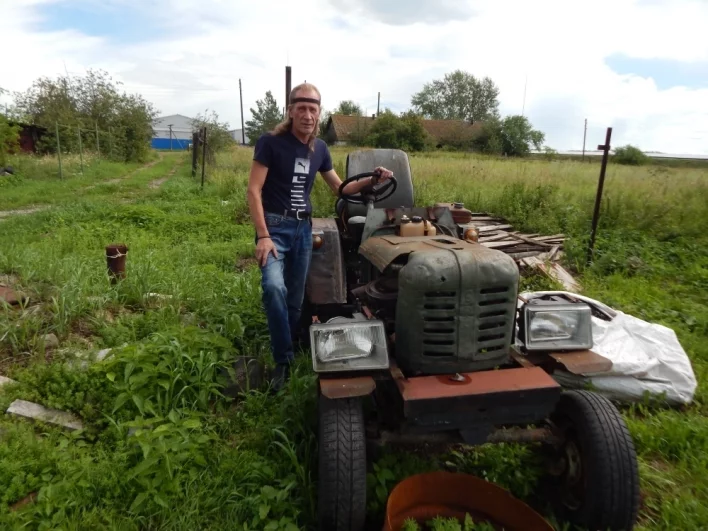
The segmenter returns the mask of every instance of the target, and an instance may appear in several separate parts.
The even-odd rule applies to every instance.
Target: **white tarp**
[[[661,325],[647,322],[609,307],[601,302],[575,293],[564,291],[547,291],[543,292],[527,292],[519,295],[527,300],[549,294],[567,295],[588,303],[609,316],[609,321],[592,316],[593,351],[609,359],[613,366],[608,372],[589,374],[575,375],[565,371],[555,373],[554,378],[562,385],[568,387],[583,387],[589,382],[599,393],[620,401],[640,401],[646,391],[651,395],[665,395],[665,400],[672,405],[691,403],[697,383],[690,361],[673,330]]]

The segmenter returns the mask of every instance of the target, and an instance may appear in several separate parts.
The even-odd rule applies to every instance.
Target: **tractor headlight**
[[[593,345],[592,334],[591,307],[585,303],[562,303],[538,300],[524,305],[520,326],[520,333],[526,349],[530,351],[547,350],[577,350],[590,349]]]
[[[336,322],[310,325],[310,333],[313,368],[314,372],[332,372],[358,370],[381,369],[387,368],[389,363],[385,332],[383,322],[379,320],[343,320]]]

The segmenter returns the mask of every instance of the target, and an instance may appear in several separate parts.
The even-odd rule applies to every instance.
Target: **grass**
[[[95,172],[56,181],[56,177],[24,174],[3,186],[0,210],[49,203],[53,208],[0,221],[0,274],[9,275],[30,298],[29,306],[0,312],[0,372],[21,383],[0,390],[0,408],[19,397],[80,414],[87,428],[76,434],[0,416],[0,528],[40,529],[312,529],[316,508],[315,383],[306,356],[301,357],[289,393],[277,400],[256,391],[233,403],[218,392],[232,357],[249,353],[269,362],[267,329],[260,305],[260,276],[252,261],[253,236],[244,195],[251,150],[240,148],[219,156],[217,169],[209,170],[204,190],[191,178],[187,154],[163,154],[163,160],[114,184],[105,183],[134,172],[136,166],[94,164]],[[599,167],[570,161],[519,161],[446,154],[411,155],[417,204],[463,201],[468,208],[503,215],[524,231],[567,234],[567,265],[577,273],[586,294],[638,317],[673,328],[691,358],[699,384],[694,404],[673,410],[643,403],[622,408],[639,451],[642,492],[640,530],[695,529],[708,527],[708,402],[704,382],[708,372],[708,244],[705,229],[708,225],[708,174],[703,169],[655,167],[631,168],[609,165],[595,263],[585,267],[585,248]],[[474,473],[507,488],[522,499],[532,501],[539,467],[531,447],[505,444],[425,457],[403,452],[386,452],[372,465],[369,477],[369,508],[373,521],[382,515],[389,490],[406,474],[442,467]],[[127,278],[116,286],[107,281],[104,246],[119,241],[128,243]],[[331,215],[334,198],[320,180],[313,194],[316,216]],[[111,347],[113,355],[101,363],[85,363],[100,349]],[[342,177],[346,151],[333,149],[335,166]],[[177,162],[177,172],[156,190],[147,183],[167,175]],[[14,512],[9,507],[36,491],[37,499]],[[59,340],[59,349],[46,349],[44,337],[52,332]],[[526,287],[545,287],[543,279],[527,279]]]

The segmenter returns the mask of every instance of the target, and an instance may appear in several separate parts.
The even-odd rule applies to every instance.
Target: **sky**
[[[612,146],[634,144],[647,151],[681,154],[708,154],[708,0],[367,0],[148,0],[0,0],[4,46],[0,71],[0,88],[24,92],[39,76],[84,75],[89,68],[106,70],[128,93],[141,93],[162,115],[179,114],[190,116],[212,109],[234,129],[240,128],[239,78],[242,82],[244,120],[250,119],[250,110],[270,89],[281,107],[284,102],[286,64],[292,67],[293,85],[306,80],[321,89],[323,108],[332,109],[343,99],[356,101],[370,115],[376,111],[377,93],[381,92],[381,105],[399,113],[410,108],[411,96],[427,83],[459,68],[478,77],[490,76],[498,87],[501,115],[523,114],[546,135],[545,144],[557,150],[582,149],[585,118],[588,150],[604,142],[606,127],[613,127]]]

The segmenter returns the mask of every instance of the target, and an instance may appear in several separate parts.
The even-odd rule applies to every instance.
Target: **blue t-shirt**
[[[256,142],[253,159],[269,168],[262,191],[262,199],[263,207],[266,212],[281,213],[285,210],[311,212],[310,194],[318,171],[325,172],[333,169],[332,160],[326,143],[319,138],[315,140],[314,152],[310,152],[308,145],[301,142],[290,132],[281,135],[263,134]]]

